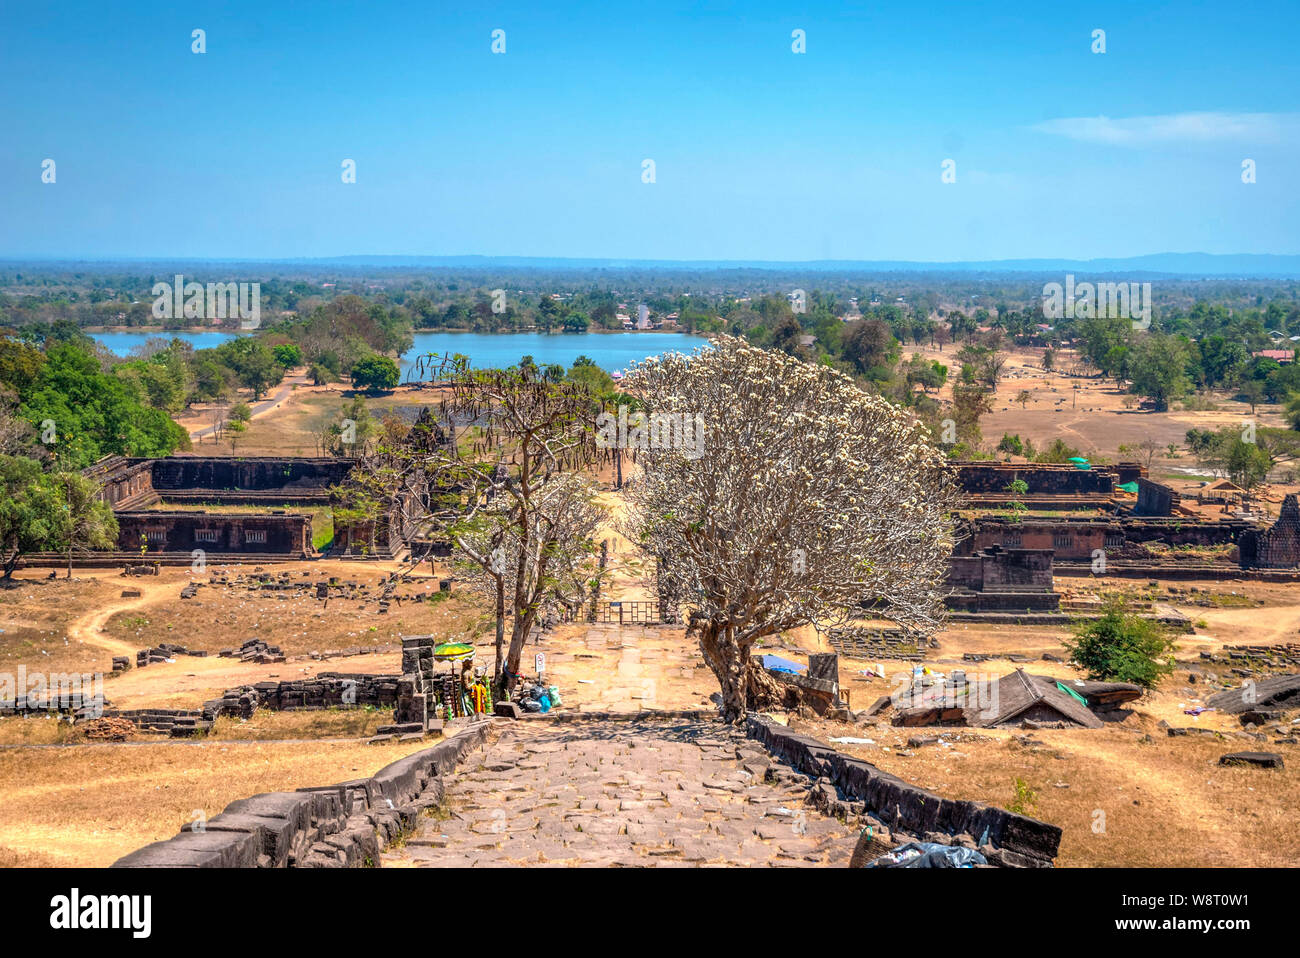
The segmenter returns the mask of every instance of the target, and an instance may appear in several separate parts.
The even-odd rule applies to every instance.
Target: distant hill
[[[0,269],[28,265],[46,269],[58,266],[95,271],[117,266],[131,270],[166,271],[216,264],[246,267],[277,267],[286,272],[294,269],[355,271],[385,269],[432,269],[481,271],[528,270],[579,273],[618,271],[702,273],[713,272],[743,273],[747,271],[789,274],[821,273],[847,275],[923,274],[980,279],[1047,274],[1055,276],[1071,273],[1082,276],[1114,275],[1124,279],[1300,279],[1300,255],[1254,254],[1160,253],[1139,256],[1085,260],[1046,258],[973,261],[835,260],[791,261],[734,260],[665,260],[463,255],[449,256],[399,255],[355,255],[315,258],[246,259],[229,257],[195,258],[138,257],[117,259],[48,258],[36,259],[0,256]]]
[[[759,270],[886,273],[891,272],[975,273],[1114,273],[1193,277],[1243,277],[1300,278],[1300,255],[1176,253],[1158,253],[1135,257],[1076,260],[1051,258],[949,262],[829,260],[801,261],[713,260],[648,260],[490,256],[347,256],[295,261],[305,263],[379,267],[589,269]]]

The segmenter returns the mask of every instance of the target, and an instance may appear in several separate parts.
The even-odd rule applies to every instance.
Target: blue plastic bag
[[[892,850],[869,863],[864,867],[871,868],[877,867],[886,868],[896,867],[909,868],[970,868],[979,865],[987,864],[985,857],[978,851],[960,846],[947,846],[936,843],[920,842],[912,842]]]

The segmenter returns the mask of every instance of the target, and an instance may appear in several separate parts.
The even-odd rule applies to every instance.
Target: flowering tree
[[[694,448],[653,447],[639,453],[640,474],[627,483],[630,537],[659,562],[660,588],[691,609],[688,633],[698,637],[703,657],[721,684],[723,719],[738,722],[750,705],[766,704],[751,652],[758,639],[811,623],[823,628],[863,615],[863,602],[911,633],[924,636],[938,629],[943,615],[943,580],[952,547],[951,511],[956,497],[943,455],[931,443],[927,429],[906,412],[860,389],[843,373],[721,336],[712,348],[651,359],[633,369],[630,379],[651,414],[702,419],[705,433],[703,456]]]

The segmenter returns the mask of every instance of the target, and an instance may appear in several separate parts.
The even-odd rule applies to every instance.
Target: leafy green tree
[[[844,358],[853,364],[857,371],[874,379],[887,379],[892,373],[893,365],[897,361],[898,345],[886,324],[880,320],[869,319],[854,322],[847,325],[842,337],[843,352]]]
[[[1170,401],[1186,394],[1192,386],[1186,371],[1191,357],[1188,341],[1180,337],[1152,334],[1141,338],[1133,346],[1128,365],[1128,374],[1133,392],[1152,399],[1158,412],[1167,410]]]
[[[980,418],[992,409],[992,395],[980,386],[964,386],[954,386],[952,412],[957,437],[960,442],[970,447],[977,447],[982,437],[979,422]]]
[[[902,370],[909,389],[920,383],[924,392],[941,389],[947,379],[948,367],[936,361],[928,361],[919,354],[914,354]]]
[[[1241,343],[1228,340],[1222,334],[1203,338],[1198,344],[1200,362],[1201,378],[1204,385],[1214,387],[1222,385],[1233,380],[1250,361],[1250,355]]]
[[[1232,481],[1243,489],[1248,491],[1265,479],[1273,464],[1273,460],[1264,447],[1258,442],[1247,442],[1239,436],[1234,436],[1227,448],[1224,456],[1225,466]]]
[[[10,339],[0,339],[0,382],[12,388],[14,392],[21,396],[32,389],[39,377],[45,358],[41,351],[32,346]]]
[[[1148,689],[1154,688],[1162,677],[1173,672],[1175,646],[1162,627],[1129,611],[1122,598],[1114,597],[1105,604],[1101,618],[1081,625],[1072,640],[1067,638],[1063,643],[1073,659],[1086,673],[1090,679],[1134,683]]]
[[[187,382],[187,370],[174,368],[166,364],[147,360],[137,360],[118,364],[113,369],[113,374],[128,385],[137,401],[168,413],[178,413],[184,408],[190,392]]]
[[[1063,464],[1070,461],[1070,459],[1079,456],[1079,451],[1075,448],[1069,446],[1059,437],[1037,454],[1034,461],[1040,463],[1048,463]]]
[[[1006,504],[1011,511],[1010,518],[1015,522],[1019,522],[1027,508],[1021,497],[1028,493],[1028,484],[1023,480],[1018,478],[1011,481],[1005,489],[1011,495],[1011,499]]]
[[[26,457],[0,456],[0,560],[3,564],[3,578],[8,580],[22,557],[30,553],[50,550],[58,546],[60,531],[66,527],[63,498],[51,477],[43,472],[39,463]]]
[[[389,357],[376,354],[361,358],[352,367],[351,376],[353,387],[372,393],[392,389],[398,384],[400,372],[397,363]]]
[[[284,367],[277,362],[271,351],[264,343],[250,336],[238,336],[217,348],[218,358],[235,373],[238,382],[252,391],[254,400],[260,399],[267,389],[279,384],[283,379]]]
[[[189,435],[162,410],[143,405],[124,381],[101,371],[99,361],[71,344],[51,347],[37,379],[25,394],[20,394],[20,411],[66,468],[81,468],[108,454],[136,456],[162,456],[190,447]]]
[[[773,330],[770,344],[772,348],[777,349],[790,355],[795,355],[799,349],[800,337],[804,334],[802,327],[792,313],[781,318]]]
[[[194,401],[209,402],[229,396],[232,391],[234,379],[233,371],[206,355],[207,351],[200,351],[191,367],[194,380],[193,391],[191,397]]]
[[[1265,399],[1265,387],[1261,382],[1251,379],[1246,379],[1240,386],[1239,395],[1250,405],[1252,416],[1256,411],[1257,405]]]
[[[98,485],[79,472],[64,472],[53,477],[54,485],[62,490],[64,499],[58,522],[54,530],[55,546],[68,557],[67,578],[72,578],[72,560],[74,553],[97,549],[111,549],[117,544],[118,524],[111,507],[100,499]]]
[[[283,343],[272,347],[272,354],[275,362],[285,369],[293,368],[302,364],[302,350],[298,345],[291,343]]]
[[[340,456],[360,456],[366,454],[373,440],[379,431],[379,425],[374,419],[364,399],[360,396],[355,396],[343,403],[338,413],[331,419],[326,421],[319,431],[318,442],[324,454]]]
[[[1264,375],[1265,395],[1270,402],[1286,402],[1288,396],[1292,393],[1300,393],[1300,363],[1292,363],[1285,365],[1281,365],[1272,360],[1267,361],[1277,367],[1270,369],[1265,367]]]
[[[997,447],[997,451],[1010,455],[1024,455],[1024,445],[1019,435],[1004,434]]]
[[[1288,398],[1286,409],[1286,416],[1287,420],[1293,429],[1300,430],[1300,392],[1294,392]]]

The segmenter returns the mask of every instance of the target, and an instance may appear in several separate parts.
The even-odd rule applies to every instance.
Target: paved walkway
[[[740,733],[713,722],[667,721],[635,722],[594,720],[560,724],[541,721],[504,724],[497,740],[468,758],[450,780],[443,816],[425,818],[414,836],[384,854],[383,866],[500,866],[519,865],[652,866],[714,865],[773,866],[847,865],[856,839],[856,831],[805,804],[805,788],[764,783],[767,753]]]

